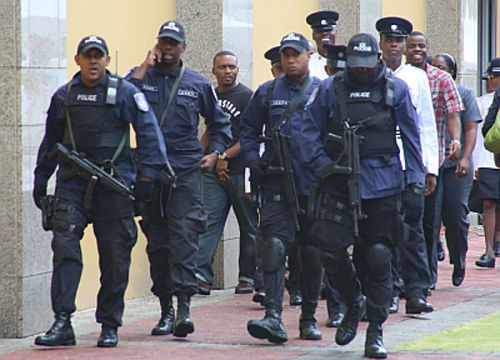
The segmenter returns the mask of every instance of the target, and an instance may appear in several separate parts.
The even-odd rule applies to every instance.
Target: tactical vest
[[[66,109],[66,124],[63,144],[83,153],[98,164],[108,160],[113,160],[121,159],[129,155],[129,125],[116,117],[113,110],[116,102],[117,93],[121,80],[110,76],[107,87],[98,86],[89,88],[81,84],[68,84],[68,91],[65,103]]]
[[[359,90],[353,88],[345,78],[347,74],[341,73],[335,77],[334,83],[337,100],[333,117],[329,119],[328,132],[343,136],[344,126],[360,126],[356,133],[361,136],[360,149],[360,157],[390,156],[399,154],[399,149],[396,143],[396,123],[392,113],[393,109],[394,83],[388,70],[383,69],[369,87]],[[335,159],[342,155],[343,147],[337,144],[328,143],[325,148],[329,156]]]

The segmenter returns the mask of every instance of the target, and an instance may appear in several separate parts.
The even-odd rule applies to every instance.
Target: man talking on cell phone
[[[166,146],[172,154],[170,163],[177,177],[176,187],[168,187],[159,182],[138,185],[153,186],[151,199],[146,205],[142,215],[141,227],[148,240],[147,251],[150,264],[150,274],[153,282],[152,291],[160,300],[162,314],[159,322],[152,330],[152,335],[167,335],[173,333],[174,337],[184,337],[195,330],[189,314],[190,297],[198,291],[198,282],[195,276],[197,261],[199,234],[205,232],[207,216],[203,202],[201,172],[211,172],[221,153],[231,145],[231,135],[230,122],[218,104],[214,89],[208,80],[195,71],[185,66],[180,58],[186,47],[185,30],[179,22],[172,20],[165,23],[160,27],[156,44],[147,54],[146,58],[141,65],[131,70],[126,77],[143,91],[160,124]],[[199,114],[203,116],[211,140],[207,154],[203,156],[202,147],[198,137]],[[177,316],[175,318],[172,303],[173,294],[178,298]]]

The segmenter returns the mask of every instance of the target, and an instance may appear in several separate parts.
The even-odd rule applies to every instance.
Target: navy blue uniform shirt
[[[165,165],[167,160],[166,152],[162,137],[154,114],[144,100],[143,94],[133,85],[124,79],[118,89],[116,103],[113,108],[114,115],[125,123],[132,125],[136,133],[137,149],[138,157],[143,166],[143,175],[151,178],[155,177],[158,169]],[[58,89],[51,98],[51,102],[47,114],[45,134],[39,149],[37,163],[35,170],[35,185],[46,186],[58,163],[57,158],[48,159],[48,154],[57,142],[62,143],[66,125],[66,111],[65,102],[67,95],[68,83]],[[116,168],[129,186],[135,181],[136,171],[130,157],[126,157],[122,160],[115,162]],[[66,188],[81,189],[86,187],[86,183],[79,178],[75,177],[63,182],[58,180],[57,186]],[[72,85],[83,84],[79,71],[70,81]],[[109,71],[96,86],[107,88]]]
[[[198,126],[200,113],[204,118],[210,138],[209,152],[217,151],[222,154],[231,144],[231,137],[230,122],[218,104],[216,95],[210,82],[196,71],[186,67],[183,75],[180,81],[161,128],[169,155],[169,161],[178,177],[185,175],[200,168],[200,162],[203,155],[201,143],[198,138]],[[133,79],[132,75],[138,67],[131,70],[126,77],[143,91],[157,118],[160,123],[169,99],[171,90],[176,79],[180,74],[180,67],[168,74],[164,73],[158,65],[148,69],[143,79]]]
[[[273,81],[269,81],[263,84],[258,88],[241,118],[241,130],[240,134],[241,152],[247,164],[259,157],[259,150],[260,146],[259,137],[265,129],[265,135],[270,136],[274,125],[282,122],[282,117],[289,103],[300,88],[296,86],[284,75],[276,79],[271,100],[269,105],[271,110],[271,120],[268,115],[267,90]],[[288,121],[281,128],[283,133],[291,136],[290,151],[298,195],[308,195],[311,182],[315,180],[316,176],[302,164],[299,145],[297,138],[301,130],[304,106],[313,91],[319,86],[320,80],[313,76],[311,85],[308,90],[303,96],[301,102]],[[282,177],[278,175],[270,175],[262,185],[263,189],[279,192],[283,192]],[[272,144],[266,144],[262,159],[269,161],[272,156]]]
[[[325,140],[328,130],[328,120],[333,117],[336,100],[334,84],[334,76],[322,81],[317,96],[309,100],[306,109],[300,134],[300,144],[304,162],[313,172],[333,161],[326,153],[324,147]],[[406,166],[407,183],[424,183],[425,177],[425,171],[422,163],[420,139],[418,130],[416,126],[416,113],[410,97],[407,85],[401,80],[393,77],[394,85],[394,108],[392,112],[396,122],[400,129],[403,143]],[[360,165],[361,178],[360,183],[361,199],[367,199],[380,198],[396,194],[402,191],[404,187],[403,178],[403,173],[398,155],[394,155],[387,159],[380,157],[369,157],[361,158]],[[339,187],[338,179],[342,176],[332,176],[337,179],[327,178],[320,183],[321,191],[339,196],[346,196],[345,177],[342,182],[343,186]]]

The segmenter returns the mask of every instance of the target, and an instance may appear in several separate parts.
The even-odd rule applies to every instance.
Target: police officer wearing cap
[[[221,154],[231,145],[230,122],[218,104],[214,90],[209,81],[195,71],[184,65],[180,57],[186,48],[184,27],[179,23],[172,20],[163,24],[160,28],[156,44],[148,53],[144,62],[129,73],[128,78],[142,90],[157,117],[169,152],[171,165],[177,176],[176,187],[166,187],[156,184],[156,197],[150,201],[142,215],[141,227],[148,240],[147,251],[150,263],[150,272],[153,283],[152,292],[159,297],[162,311],[160,320],[152,331],[152,335],[167,335],[173,333],[174,337],[184,337],[195,330],[189,313],[190,297],[197,292],[198,281],[195,276],[199,234],[205,231],[207,215],[203,204],[201,172],[210,172]],[[203,156],[202,147],[197,136],[198,132],[199,114],[204,117],[210,139],[209,154]],[[175,322],[172,295],[177,296],[178,304]]]
[[[75,345],[75,337],[70,319],[72,313],[76,310],[75,298],[82,271],[82,260],[80,242],[87,224],[92,223],[98,246],[101,287],[97,299],[96,321],[102,325],[102,331],[97,343],[98,347],[115,347],[118,341],[117,327],[121,326],[124,307],[124,295],[128,282],[131,251],[136,241],[137,233],[132,202],[130,198],[115,191],[97,181],[93,183],[79,176],[78,168],[51,155],[51,151],[57,143],[85,154],[87,159],[106,171],[125,186],[130,187],[136,176],[129,145],[129,129],[131,123],[136,133],[137,155],[143,165],[142,179],[152,179],[167,160],[162,136],[155,117],[143,95],[135,86],[110,74],[106,69],[110,59],[106,42],[99,36],[91,35],[82,39],[78,46],[75,62],[80,68],[71,81],[58,89],[52,97],[47,116],[45,134],[39,149],[35,175],[34,200],[39,209],[45,198],[48,180],[58,165],[52,226],[53,271],[51,289],[51,298],[55,319],[53,326],[43,335],[36,337],[35,344],[48,346]]]
[[[280,46],[276,46],[267,50],[264,55],[265,58],[270,61],[271,65],[271,72],[274,78],[278,77],[282,75],[283,75],[283,69],[281,65],[281,59],[279,51]]]
[[[316,219],[311,231],[312,238],[321,248],[320,258],[330,280],[338,289],[348,308],[344,318],[337,330],[335,338],[337,344],[345,345],[354,339],[364,303],[358,276],[364,281],[368,326],[365,345],[365,356],[384,359],[387,355],[382,338],[382,324],[387,318],[392,289],[391,278],[391,264],[392,250],[401,236],[400,195],[406,184],[424,184],[424,174],[415,111],[406,85],[402,80],[392,77],[379,57],[379,48],[373,35],[361,33],[353,36],[347,46],[347,69],[322,82],[319,93],[308,100],[299,140],[304,162],[316,173],[325,175],[319,186],[319,193],[314,211]],[[348,131],[363,137],[359,147],[360,167],[360,190],[361,207],[356,210],[350,205],[357,202],[354,198],[349,201],[349,186],[356,179],[348,175],[323,172],[328,168],[345,164],[345,149],[343,143],[331,142],[327,138],[348,136]],[[404,182],[396,139],[396,126],[401,131],[406,167],[406,178]],[[356,271],[347,252],[347,247],[355,243],[355,257],[360,258]],[[359,233],[356,237],[355,220],[357,220]]]
[[[316,44],[318,51],[312,54],[309,65],[310,71],[312,76],[316,76],[320,79],[324,79],[328,77],[328,75],[325,70],[327,53],[324,47],[325,44],[335,44],[336,29],[336,25],[339,15],[336,11],[323,10],[311,14],[307,16],[306,21],[312,28],[312,35],[313,39]]]
[[[403,64],[402,60],[406,45],[406,39],[412,30],[412,24],[405,19],[397,17],[386,17],[379,19],[376,23],[376,28],[380,35],[380,48],[382,52],[382,57],[388,68],[392,70],[394,76],[405,81],[410,90],[410,95],[417,112],[417,126],[419,130],[423,162],[426,172],[425,188],[407,188],[403,193],[402,210],[405,215],[405,222],[410,226],[410,231],[408,241],[402,241],[396,249],[396,255],[393,259],[393,281],[394,285],[393,296],[389,311],[393,313],[397,312],[400,289],[399,284],[399,275],[403,278],[405,286],[406,308],[406,313],[413,314],[433,311],[432,305],[426,301],[427,293],[430,283],[430,277],[426,246],[423,230],[423,216],[424,196],[428,195],[434,191],[439,168],[438,143],[436,125],[428,79],[424,71],[408,64]],[[406,208],[407,201],[419,201],[421,207],[417,213],[409,212]],[[403,151],[399,154],[404,165]],[[398,138],[398,145],[402,147]]]
[[[256,91],[241,119],[241,151],[250,168],[252,185],[261,187],[262,203],[260,210],[260,226],[263,238],[261,267],[263,271],[266,296],[265,307],[265,317],[261,320],[250,320],[246,327],[252,336],[268,340],[274,343],[281,343],[288,340],[281,318],[283,295],[285,283],[285,256],[287,249],[297,241],[299,245],[299,260],[301,264],[300,283],[303,299],[299,326],[301,339],[317,340],[321,338],[321,334],[317,328],[314,316],[318,298],[321,278],[321,268],[318,257],[318,249],[310,243],[309,231],[310,221],[304,215],[303,211],[297,211],[297,218],[300,231],[296,231],[296,223],[292,208],[287,201],[283,174],[271,174],[271,169],[277,166],[278,149],[273,149],[273,143],[267,142],[261,158],[259,154],[260,143],[259,138],[265,126],[265,136],[270,137],[278,131],[289,137],[289,155],[291,159],[296,192],[301,210],[306,208],[309,187],[315,176],[302,165],[297,139],[301,126],[301,119],[305,102],[318,87],[320,80],[309,75],[308,64],[310,56],[308,41],[302,34],[290,33],[282,38],[280,45],[281,61],[285,75],[263,84]]]

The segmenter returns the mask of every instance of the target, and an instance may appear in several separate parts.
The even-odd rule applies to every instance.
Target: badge
[[[148,112],[149,110],[149,106],[147,101],[143,93],[141,92],[137,92],[139,93],[134,94],[134,99],[138,109],[144,112]]]

